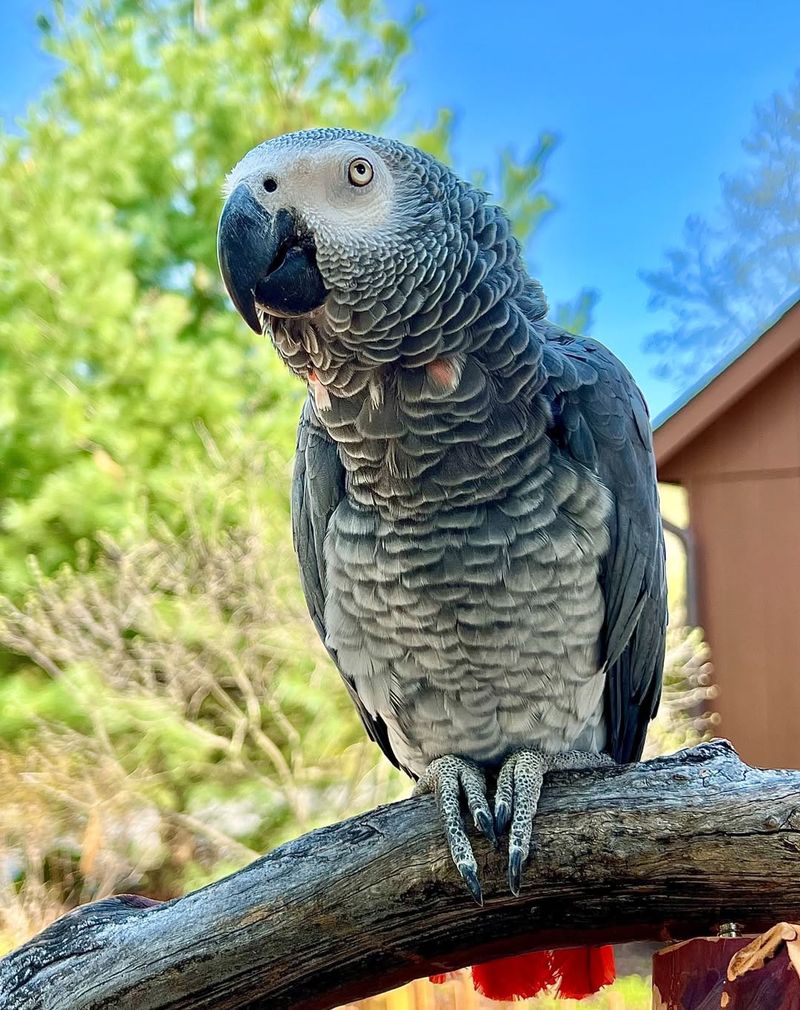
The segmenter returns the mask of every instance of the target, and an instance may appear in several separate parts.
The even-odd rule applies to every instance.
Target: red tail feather
[[[609,946],[564,949],[553,951],[540,951],[485,963],[472,968],[473,982],[476,990],[491,999],[502,1001],[530,998],[548,990],[562,998],[582,999],[614,981],[615,971],[613,948]]]

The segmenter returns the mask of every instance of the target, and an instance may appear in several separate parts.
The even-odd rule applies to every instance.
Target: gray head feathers
[[[503,210],[489,203],[486,196],[429,155],[399,142],[341,129],[319,129],[285,135],[254,148],[229,175],[228,190],[245,185],[268,210],[289,207],[315,244],[316,262],[329,294],[318,312],[298,318],[269,317],[268,322],[276,347],[291,369],[306,378],[310,370],[328,394],[350,395],[369,386],[371,371],[385,364],[415,369],[435,361],[482,349],[489,368],[514,373],[513,363],[528,342],[530,324],[544,316],[547,307],[540,286],[526,275],[518,246]],[[345,169],[357,157],[367,160],[375,173],[368,186],[355,187],[346,181]],[[269,194],[261,186],[267,176],[276,188]],[[528,361],[523,375],[531,375]]]

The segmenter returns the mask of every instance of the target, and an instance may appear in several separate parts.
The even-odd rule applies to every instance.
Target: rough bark
[[[482,909],[472,902],[444,848],[433,800],[424,796],[381,808],[294,840],[233,875],[175,901],[152,905],[137,899],[111,899],[76,910],[0,962],[0,1010],[202,1010],[321,1010],[392,987],[416,977],[538,947],[704,935],[721,922],[736,921],[749,933],[767,929],[778,920],[797,921],[800,913],[800,772],[758,770],[744,766],[727,743],[717,742],[640,765],[582,773],[561,773],[548,780],[535,826],[534,846],[519,899],[510,895],[505,878],[505,856],[474,840],[486,898]]]

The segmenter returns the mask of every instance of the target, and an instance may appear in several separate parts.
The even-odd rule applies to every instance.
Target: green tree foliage
[[[310,0],[196,3],[189,0],[93,0],[75,17],[58,8],[45,42],[63,63],[57,81],[27,120],[23,136],[0,139],[0,347],[0,472],[2,587],[14,592],[27,584],[26,555],[34,554],[46,572],[75,557],[75,545],[102,530],[125,537],[154,515],[179,525],[180,497],[205,463],[204,431],[211,432],[223,457],[230,450],[231,421],[264,440],[290,448],[292,422],[302,391],[285,381],[279,363],[224,305],[215,263],[215,228],[223,176],[245,151],[268,135],[321,123],[383,128],[396,105],[396,64],[409,42],[406,27],[383,17],[376,3],[344,4],[330,14]]]
[[[650,290],[649,306],[669,312],[671,324],[647,338],[646,347],[660,358],[658,373],[682,385],[713,365],[742,340],[758,332],[780,306],[800,285],[800,73],[785,94],[777,93],[755,109],[752,130],[743,143],[747,166],[738,173],[722,178],[722,203],[712,221],[695,214],[686,220],[682,247],[668,251],[666,267],[656,270],[641,273]]]
[[[177,536],[163,524],[160,532],[126,548],[107,540],[97,562],[74,573],[66,568],[50,579],[39,575],[24,607],[0,597],[0,643],[37,666],[0,680],[0,786],[5,799],[0,814],[0,946],[22,939],[69,905],[123,889],[167,898],[240,866],[284,839],[396,796],[407,786],[368,742],[322,646],[307,622],[286,532],[263,502],[264,477],[280,485],[283,460],[272,453],[264,465],[245,452],[221,462],[217,491],[221,502],[235,493],[243,518],[233,527],[219,515],[199,521],[193,497],[186,501],[188,530]]]

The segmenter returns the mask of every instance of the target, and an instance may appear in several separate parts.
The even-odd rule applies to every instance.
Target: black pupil
[[[274,192],[277,188],[277,182],[272,178],[266,178],[263,183],[264,187],[267,192]]]
[[[357,163],[356,168],[357,173],[361,174],[363,175],[365,171],[365,167],[363,163]]]

